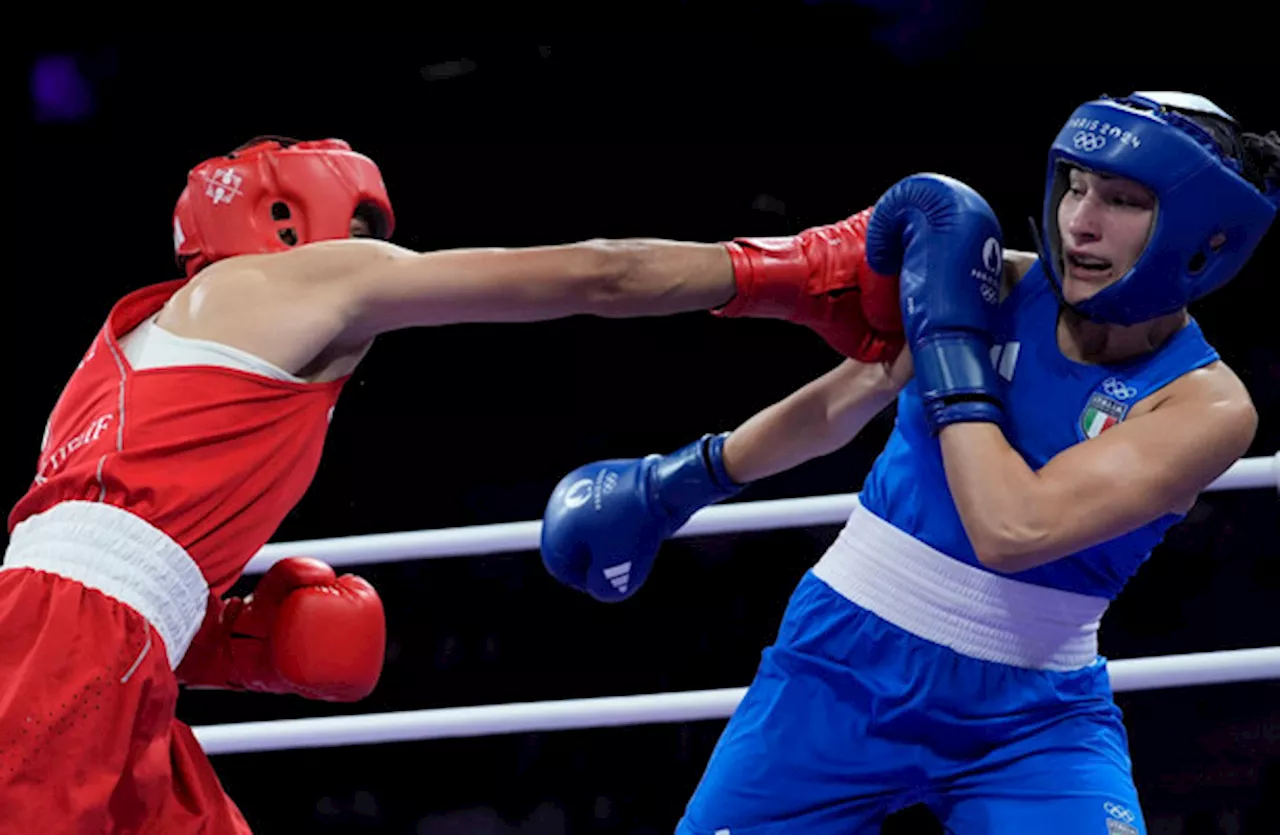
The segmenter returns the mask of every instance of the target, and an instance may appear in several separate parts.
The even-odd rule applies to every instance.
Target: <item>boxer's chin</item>
[[[1086,276],[1078,276],[1069,267],[1062,281],[1062,290],[1065,300],[1070,304],[1077,304],[1092,297],[1102,290],[1115,283],[1118,279],[1110,269],[1103,274],[1093,273]]]

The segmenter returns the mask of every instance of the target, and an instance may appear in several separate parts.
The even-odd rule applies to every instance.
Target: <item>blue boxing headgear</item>
[[[1240,162],[1223,153],[1208,129],[1176,110],[1201,113],[1234,123],[1231,117],[1206,98],[1183,93],[1145,92],[1122,98],[1102,97],[1078,107],[1060,131],[1050,148],[1043,216],[1044,240],[1040,243],[1042,263],[1060,299],[1062,295],[1062,244],[1057,222],[1057,208],[1068,187],[1071,166],[1130,179],[1148,187],[1157,197],[1154,224],[1146,245],[1133,267],[1116,282],[1071,308],[1091,321],[1129,325],[1172,313],[1228,282],[1240,271],[1272,223],[1280,206],[1280,187],[1270,186],[1265,194],[1241,176]],[[1215,248],[1210,242],[1221,234],[1225,240]]]

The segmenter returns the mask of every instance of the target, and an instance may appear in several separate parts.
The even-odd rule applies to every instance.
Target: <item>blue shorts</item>
[[[924,802],[952,834],[1031,833],[1042,835],[1146,835],[1133,778],[1121,713],[1113,700],[1105,661],[1068,673],[1031,670],[974,659],[904,631],[842,597],[809,572],[793,594],[775,644],[765,650],[756,677],[722,735],[677,830],[680,835],[765,835],[769,833],[874,833],[892,811]]]

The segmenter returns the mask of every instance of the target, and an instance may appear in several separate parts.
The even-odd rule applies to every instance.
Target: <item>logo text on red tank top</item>
[[[111,424],[115,419],[114,413],[107,413],[92,420],[87,427],[59,446],[43,463],[35,478],[36,484],[42,484],[51,476],[57,473],[64,465],[72,454],[83,447],[92,444]]]

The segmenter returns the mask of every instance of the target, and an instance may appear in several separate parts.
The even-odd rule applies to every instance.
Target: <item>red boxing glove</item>
[[[379,597],[371,585],[354,574],[337,577],[332,567],[316,559],[293,557],[276,562],[265,574],[251,595],[243,599],[212,600],[204,623],[176,671],[180,683],[190,686],[282,694],[296,694],[307,698],[338,702],[356,701],[370,694],[378,681],[384,661],[386,638],[385,614]]]
[[[893,361],[904,345],[897,277],[882,276],[867,265],[865,255],[866,229],[874,208],[869,208],[832,225],[811,228],[791,237],[765,238],[737,238],[725,244],[732,259],[737,291],[733,299],[712,314],[729,318],[749,317],[782,319],[806,326],[821,336],[829,345],[844,356],[864,362]]]

